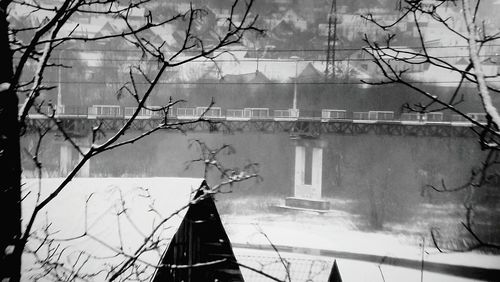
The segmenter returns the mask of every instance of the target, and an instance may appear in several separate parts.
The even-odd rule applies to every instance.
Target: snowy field
[[[385,231],[369,232],[364,229],[359,229],[361,219],[359,214],[353,214],[340,210],[332,210],[328,213],[322,214],[311,212],[279,209],[275,206],[282,204],[279,199],[268,197],[255,197],[237,201],[234,205],[223,199],[219,201],[221,208],[221,216],[224,221],[228,235],[236,247],[271,249],[270,242],[283,252],[292,252],[294,257],[299,253],[313,255],[319,262],[326,260],[331,264],[336,258],[343,276],[348,277],[345,281],[421,281],[421,277],[426,281],[477,281],[482,279],[466,277],[460,273],[466,269],[494,269],[500,278],[500,256],[483,254],[477,252],[459,253],[440,253],[434,246],[429,237],[428,223],[412,221],[395,226],[389,225]],[[350,204],[340,200],[331,201],[334,207]],[[421,273],[420,268],[422,259],[424,265],[433,270]],[[412,267],[400,267],[412,260]],[[428,218],[430,222],[445,219]],[[490,281],[491,277],[483,280]],[[403,229],[404,232],[395,232]]]
[[[367,281],[371,282],[396,281],[421,282],[419,281],[450,282],[464,282],[479,281],[476,279],[471,279],[445,274],[427,271],[423,272],[417,269],[412,269],[401,267],[348,259],[341,259],[322,256],[305,255],[293,253],[281,252],[280,255],[285,261],[290,263],[289,268],[290,276],[292,281],[314,281],[323,282],[328,280],[334,261],[336,260],[343,281]],[[263,271],[277,278],[285,280],[286,274],[282,263],[277,254],[270,251],[264,251],[235,248],[235,253],[239,261],[252,267]],[[245,281],[260,282],[268,282],[272,280],[252,271],[242,268],[242,271]]]
[[[339,210],[322,216],[315,213],[285,211],[274,208],[277,200],[260,198],[232,199],[229,205],[227,195],[220,195],[216,201],[225,227],[239,260],[255,267],[267,267],[266,271],[275,272],[277,278],[283,275],[282,265],[276,263],[276,253],[271,250],[271,243],[285,249],[282,255],[292,263],[292,281],[323,281],[328,276],[333,260],[337,260],[342,275],[346,277],[345,281],[420,281],[422,274],[419,269],[403,267],[389,263],[384,258],[406,259],[419,262],[436,263],[492,269],[500,269],[500,256],[487,255],[476,253],[440,254],[428,244],[422,249],[422,237],[387,233],[364,232],[356,229],[356,216]],[[43,275],[43,270],[52,269],[62,277],[46,276],[45,281],[54,281],[77,273],[89,275],[81,280],[100,281],[107,279],[105,275],[131,257],[161,220],[184,206],[189,200],[193,190],[199,187],[202,179],[184,178],[77,178],[50,204],[40,213],[33,230],[37,239],[30,242],[28,249],[32,251],[36,250],[37,257],[29,253],[23,257],[24,266],[23,280],[28,281]],[[138,261],[142,268],[130,274],[138,275],[142,278],[150,276],[153,270],[150,266],[156,264],[185,213],[181,212],[160,227],[153,237],[156,247],[154,251],[143,252]],[[24,225],[33,208],[39,189],[38,181],[25,178],[24,193],[27,197],[23,202]],[[425,271],[423,275],[425,281],[475,281],[454,275]],[[51,193],[63,179],[43,179],[41,186],[41,199]],[[318,250],[324,250],[361,256],[375,257],[374,261],[359,260],[350,258],[326,256]],[[268,281],[257,275],[244,270],[246,281]],[[244,202],[255,201],[253,205]],[[262,247],[267,250],[255,250]]]

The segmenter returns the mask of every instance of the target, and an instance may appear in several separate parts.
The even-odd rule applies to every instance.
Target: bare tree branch
[[[412,17],[416,27],[418,38],[422,50],[413,50],[391,46],[393,37],[389,36],[384,45],[370,40],[365,35],[365,41],[367,45],[364,49],[371,57],[380,71],[382,78],[377,81],[366,81],[372,85],[401,84],[427,98],[428,102],[411,105],[407,103],[401,107],[406,110],[424,113],[436,111],[447,110],[459,115],[474,126],[470,128],[477,136],[481,150],[488,151],[485,159],[481,165],[472,169],[469,178],[464,184],[453,187],[448,187],[443,179],[440,186],[432,184],[425,184],[424,189],[429,188],[440,193],[464,193],[463,207],[465,212],[463,226],[475,241],[473,245],[457,251],[468,251],[479,248],[498,248],[496,244],[483,241],[474,229],[474,216],[477,203],[475,194],[483,192],[481,188],[493,185],[498,165],[498,155],[500,148],[500,115],[492,100],[490,92],[499,93],[500,89],[493,85],[488,83],[487,79],[498,75],[485,75],[480,57],[482,48],[498,38],[498,32],[491,34],[487,32],[484,23],[480,27],[478,13],[481,1],[472,2],[468,0],[455,1],[451,0],[435,1],[424,6],[424,1],[418,0],[403,0],[404,12],[401,17],[389,24],[380,24],[371,14],[363,17],[385,30],[392,28],[402,21],[402,17]],[[423,26],[419,22],[420,16],[429,16],[445,30],[467,42],[469,63],[463,69],[447,59],[434,56],[427,47],[424,35]],[[410,66],[429,65],[458,75],[460,78],[449,98],[445,99],[428,91],[421,87],[406,75]],[[456,106],[464,101],[463,93],[460,97],[460,92],[468,90],[463,87],[466,82],[475,85],[485,113],[487,122],[477,120]],[[440,6],[449,5],[458,5],[461,9],[466,29],[465,33],[453,26],[451,18],[443,18],[439,13]],[[431,232],[432,241],[441,253],[444,249],[439,246],[437,229],[433,228]]]

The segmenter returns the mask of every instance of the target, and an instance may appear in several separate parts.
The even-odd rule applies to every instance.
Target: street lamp
[[[300,58],[296,56],[292,56],[289,58],[295,61],[295,69],[294,88],[294,93],[293,102],[292,113],[294,117],[298,116],[297,101],[297,89],[298,71],[298,61]]]
[[[58,65],[59,63],[58,70],[58,84],[57,101],[56,110],[58,114],[63,114],[62,103],[62,83],[61,79],[62,75],[62,62],[61,64],[62,55],[65,50],[63,49],[62,48],[59,52],[58,57]]]

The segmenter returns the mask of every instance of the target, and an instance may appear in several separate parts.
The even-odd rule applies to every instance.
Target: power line
[[[325,52],[327,48],[319,49],[260,49],[240,48],[230,49],[226,48],[222,48],[217,50],[216,52],[256,52],[260,53],[267,52]],[[73,51],[80,52],[84,51],[109,52],[130,52],[143,53],[137,50],[121,49],[92,49],[74,48],[70,48],[72,49],[54,50],[57,52],[69,52]],[[454,45],[452,46],[425,46],[426,49],[443,49],[464,48],[468,48],[468,45]],[[335,51],[358,51],[367,46],[350,46],[352,47],[336,48],[335,47]],[[392,48],[409,49],[422,49],[422,46],[391,46]],[[183,53],[196,53],[200,52],[200,50],[184,50]],[[500,47],[500,44],[489,44],[482,47]],[[164,51],[164,53],[177,53],[177,51]]]
[[[325,59],[302,59],[298,60],[290,59],[279,59],[273,58],[269,59],[263,58],[245,58],[243,59],[228,60],[226,59],[217,59],[211,60],[207,59],[202,61],[190,61],[189,63],[223,62],[236,62],[240,61],[249,62],[273,62],[278,63],[301,62],[325,62]],[[159,61],[152,59],[143,60],[141,59],[116,59],[104,58],[100,59],[96,58],[71,58],[67,57],[65,58],[61,58],[61,61],[85,61],[108,62],[147,62],[156,63]],[[374,58],[368,57],[366,58],[352,58],[336,59],[335,62],[340,62],[373,61]],[[449,56],[431,56],[432,58],[441,59],[450,59],[469,58],[469,55],[451,55]],[[479,57],[489,58],[495,56],[500,56],[500,54],[485,54],[483,55],[479,55]],[[422,58],[426,55],[422,54]],[[19,60],[19,57],[14,58]],[[408,60],[410,59],[404,58]],[[401,61],[404,59],[400,59]]]
[[[222,80],[218,82],[158,82],[157,85],[294,85],[294,82],[225,82]],[[366,83],[361,81],[338,81],[332,82],[317,81],[313,82],[297,82],[296,85],[370,85]],[[55,84],[61,83],[62,84],[76,84],[89,85],[94,84],[98,85],[102,84],[107,85],[111,84],[122,85],[129,82],[127,81],[122,82],[112,81],[109,82],[103,81],[96,82],[94,81],[46,81],[46,83]],[[458,81],[416,81],[410,83],[414,84],[457,84],[461,81],[457,80]],[[134,82],[138,85],[149,85],[149,83],[145,82]],[[463,81],[462,84],[476,84],[476,83],[468,81]],[[487,81],[489,82],[500,83],[500,78],[499,80]]]

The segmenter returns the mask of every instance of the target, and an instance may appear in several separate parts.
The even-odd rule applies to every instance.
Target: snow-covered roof
[[[51,238],[55,240],[52,247],[61,244],[53,255],[56,259],[59,252],[64,252],[58,263],[64,263],[63,267],[75,270],[81,267],[81,274],[96,273],[100,270],[106,270],[92,278],[93,281],[105,281],[110,268],[124,261],[124,256],[114,256],[119,249],[128,254],[133,254],[159,222],[188,203],[192,196],[192,192],[201,186],[202,179],[184,178],[76,178],[46,207],[35,222],[33,230],[34,236],[43,238],[46,225],[50,223]],[[161,239],[157,250],[144,253],[138,263],[145,262],[157,265],[171,237],[176,232],[185,211],[175,216],[159,229],[155,238]],[[35,257],[30,254],[23,254],[23,280],[31,280],[44,271],[35,262]],[[23,202],[23,214],[26,218],[34,208],[38,186],[37,180],[27,180],[24,189],[31,192]],[[42,198],[47,196],[63,179],[42,179]],[[30,251],[38,248],[39,240],[30,240],[27,247]],[[36,253],[43,259],[46,254],[45,246]],[[37,281],[53,281],[56,279],[49,275]],[[144,275],[152,274],[153,269],[149,269]],[[88,255],[93,256],[85,264]]]
[[[79,52],[78,54],[82,62],[84,62],[87,66],[92,67],[99,67],[103,65],[103,58],[104,54],[101,52],[94,52],[90,51],[88,52]]]
[[[61,29],[59,33],[59,37],[67,37],[70,33],[74,36],[86,36],[90,38],[95,37],[99,33],[103,33],[100,35],[107,35],[113,32],[122,31],[124,28],[124,26],[120,24],[118,20],[103,16],[92,17],[92,20],[88,22],[78,21],[80,20],[70,21],[61,27]]]
[[[162,40],[166,42],[167,45],[172,46],[178,43],[177,42],[177,41],[173,35],[174,33],[177,29],[174,25],[165,24],[165,25],[154,27],[153,26],[150,30],[159,36]]]
[[[55,11],[36,9],[28,6],[15,3],[12,3],[12,5],[9,5],[9,12],[8,10],[9,17],[21,18],[28,17],[32,21],[33,25],[36,25],[44,21],[44,20],[52,18],[55,14]],[[30,0],[25,1],[29,4],[37,4]]]
[[[432,65],[430,65],[428,69],[424,71],[420,72],[416,72],[407,74],[407,76],[413,80],[422,82],[437,83],[441,86],[446,86],[453,87],[457,86],[461,78],[461,74],[456,71],[448,70]],[[494,67],[483,66],[483,72],[487,75],[496,75],[498,68]],[[490,85],[497,87],[500,85],[500,81],[496,78],[489,78],[487,80]],[[467,65],[463,64],[464,65],[456,65],[457,68],[462,70],[466,69]]]
[[[219,80],[223,77],[232,76],[239,76],[258,73],[269,80],[277,82],[292,82],[296,76],[303,79],[309,79],[313,73],[321,73],[325,68],[325,62],[319,61],[308,61],[289,59],[282,60],[270,59],[259,59],[258,61],[254,58],[244,58],[240,56],[236,59],[229,54],[224,54],[216,58],[216,65],[212,61],[205,59],[199,59],[177,67],[172,73],[165,77],[165,81],[172,81],[193,82],[202,79],[210,79]]]
[[[235,75],[225,75],[221,80],[228,83],[264,83],[269,82],[269,79],[259,71],[255,71],[255,72],[245,74]]]
[[[379,55],[379,53],[369,48],[364,49],[364,51],[374,54],[378,58],[390,60],[395,59],[417,62],[426,61],[422,53],[418,51],[408,47],[402,46],[401,47],[397,46],[392,46],[389,48],[381,47],[381,51]]]

